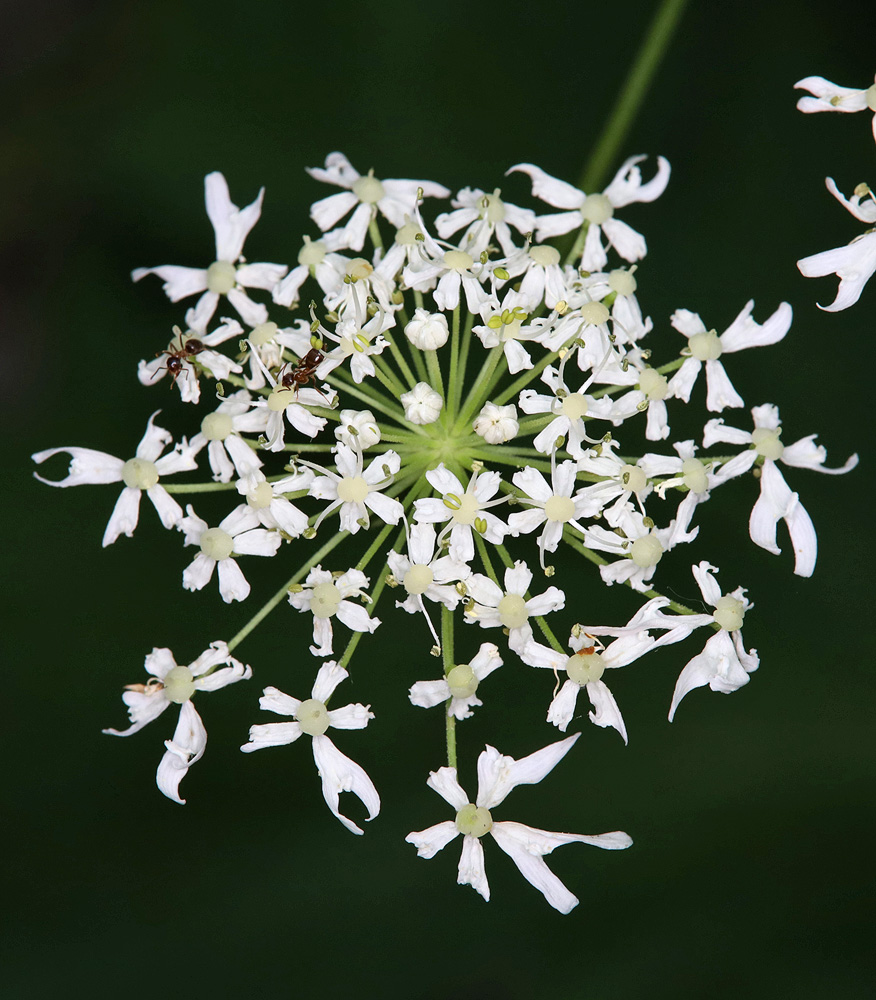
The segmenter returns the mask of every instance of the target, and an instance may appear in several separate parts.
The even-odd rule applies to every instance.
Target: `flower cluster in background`
[[[628,739],[626,721],[611,689],[612,669],[635,666],[653,649],[679,645],[677,681],[664,706],[671,721],[685,695],[702,686],[727,694],[746,684],[760,660],[742,640],[743,619],[753,606],[741,585],[725,592],[709,560],[684,556],[713,508],[747,520],[754,544],[779,554],[779,521],[786,526],[798,576],[811,576],[818,556],[815,527],[782,471],[847,472],[858,458],[831,469],[814,433],[786,443],[776,403],[744,399],[734,378],[732,354],[781,342],[793,322],[787,302],[758,311],[741,296],[739,314],[720,320],[692,301],[655,325],[638,300],[636,272],[647,253],[646,239],[623,219],[625,207],[658,199],[671,179],[669,162],[631,156],[603,191],[582,191],[528,162],[510,167],[508,186],[527,180],[517,205],[498,188],[450,190],[427,180],[379,179],[336,152],[309,175],[338,190],[312,204],[313,233],[304,237],[292,264],[248,263],[242,253],[261,214],[264,192],[241,210],[218,171],[205,177],[206,207],[216,238],[197,267],[165,265],[134,270],[134,281],[156,275],[171,301],[191,303],[172,332],[149,346],[136,374],[146,390],[170,383],[194,418],[191,433],[174,444],[153,413],[131,459],[70,445],[33,455],[39,465],[62,453],[70,457],[67,477],[41,480],[52,485],[124,484],[102,539],[105,546],[134,533],[144,490],[166,529],[178,532],[181,553],[174,584],[192,592],[216,585],[226,604],[250,600],[259,564],[279,559],[287,566],[247,625],[181,667],[163,647],[146,656],[147,680],[125,689],[131,727],[113,735],[130,735],[178,703],[180,719],[158,767],[157,787],[177,803],[181,779],[205,751],[207,733],[193,697],[250,677],[253,670],[230,655],[270,613],[285,614],[282,644],[297,627],[289,675],[264,688],[259,707],[287,721],[255,723],[242,751],[289,744],[308,734],[327,807],[350,832],[364,831],[340,810],[340,793],[352,792],[374,820],[381,802],[372,778],[340,749],[375,716],[368,704],[329,707],[360,643],[379,630],[401,628],[417,673],[403,680],[415,709],[441,709],[448,759],[427,781],[455,810],[455,817],[406,837],[426,859],[463,834],[458,880],[489,898],[482,839],[488,834],[555,909],[568,913],[578,901],[541,859],[556,847],[576,841],[614,850],[631,846],[628,834],[566,835],[491,817],[516,784],[540,782],[571,751],[581,732],[550,742],[583,717]],[[532,725],[547,726],[532,754],[517,761],[488,745],[477,760],[478,792],[471,802],[457,775],[456,728],[489,710],[490,694],[513,670],[542,670],[546,695]],[[876,266],[874,235],[863,236],[850,264],[825,254],[799,262],[804,273],[838,272],[842,283],[833,310],[851,304]],[[630,620],[606,624],[587,620],[584,587],[624,585],[642,597]],[[686,608],[660,592],[661,567],[687,560],[707,610]],[[814,78],[800,83],[833,109],[874,108],[873,92],[845,92]],[[706,404],[697,437],[673,436],[674,412],[700,398]],[[829,180],[829,188],[859,219],[876,221],[870,189],[846,201]],[[745,506],[737,512],[721,487],[744,476],[750,480]],[[576,555],[575,576],[567,579],[553,561],[560,548]],[[217,517],[198,513],[206,494],[222,505]],[[200,481],[167,480],[199,470]],[[303,701],[283,691],[311,691]],[[191,495],[184,511],[175,494]]]

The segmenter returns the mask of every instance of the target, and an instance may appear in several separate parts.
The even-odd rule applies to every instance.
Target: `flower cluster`
[[[491,695],[512,671],[547,668],[544,702],[532,711],[533,724],[565,731],[579,719],[579,695],[585,691],[591,723],[630,738],[610,684],[611,670],[633,665],[653,650],[707,635],[679,659],[675,692],[665,692],[670,721],[687,693],[704,686],[727,694],[746,684],[760,661],[742,642],[741,626],[751,605],[742,586],[725,593],[709,560],[687,557],[707,611],[688,609],[657,591],[662,570],[696,540],[719,491],[729,481],[749,477],[745,516],[753,543],[778,554],[777,524],[786,524],[799,576],[811,576],[817,556],[816,529],[779,468],[848,472],[857,457],[832,470],[812,434],[785,445],[777,405],[754,400],[750,410],[733,381],[733,354],[781,342],[793,320],[787,302],[758,313],[750,300],[725,323],[682,307],[656,329],[638,301],[636,271],[648,253],[645,238],[621,218],[627,205],[658,199],[671,177],[667,160],[630,157],[603,191],[585,192],[526,162],[508,170],[530,204],[515,205],[498,189],[463,188],[428,222],[427,206],[452,194],[439,183],[362,175],[338,152],[309,175],[340,190],[314,202],[310,215],[318,230],[304,237],[292,265],[246,262],[242,250],[261,214],[264,191],[243,210],[233,204],[223,175],[208,174],[204,194],[216,245],[197,268],[165,265],[134,270],[134,281],[157,275],[172,303],[196,298],[169,340],[159,335],[137,371],[143,387],[176,386],[184,411],[199,412],[192,435],[177,442],[150,417],[142,440],[128,460],[80,447],[54,448],[32,456],[40,465],[62,452],[70,457],[69,473],[51,485],[125,483],[102,540],[105,546],[136,529],[140,497],[145,489],[164,526],[197,551],[189,565],[180,551],[176,577],[187,591],[201,591],[216,577],[225,603],[250,600],[252,555],[288,563],[287,584],[229,641],[215,641],[188,666],[178,666],[167,648],[146,657],[147,683],[129,685],[123,697],[132,721],[127,736],[179,703],[180,720],[158,768],[158,788],[178,803],[180,779],[205,750],[206,730],[192,699],[252,675],[231,653],[276,608],[286,605],[282,645],[301,614],[306,617],[283,689],[312,691],[303,701],[267,685],[259,706],[292,721],[253,724],[244,752],[292,743],[308,735],[328,809],[353,834],[363,829],[340,810],[340,793],[353,792],[372,821],[380,810],[379,792],[364,769],[341,752],[326,732],[365,728],[374,717],[369,704],[328,707],[360,644],[376,631],[401,625],[419,671],[402,680],[414,708],[442,708],[448,763],[432,772],[427,783],[455,809],[455,818],[406,837],[427,858],[463,834],[459,879],[489,899],[481,839],[488,833],[553,907],[566,914],[578,901],[541,860],[556,847],[576,841],[614,850],[631,846],[627,833],[584,835],[551,832],[491,817],[516,784],[539,782],[572,750],[580,731],[516,760],[487,745],[477,761],[478,793],[471,802],[458,780],[455,727],[490,709]],[[579,576],[592,568],[594,581],[627,587],[642,597],[623,624],[588,623]],[[698,437],[672,440],[673,414],[693,401],[706,404]],[[857,197],[846,205],[876,221],[876,206]],[[202,481],[165,483],[166,477],[201,469]],[[377,606],[387,589],[398,597],[388,614]],[[555,240],[573,232],[573,246],[564,258]],[[574,577],[565,578],[560,550],[574,561]],[[192,494],[184,514],[174,495]]]

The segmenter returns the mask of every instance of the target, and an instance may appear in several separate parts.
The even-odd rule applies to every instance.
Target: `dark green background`
[[[664,153],[674,170],[663,199],[624,216],[647,233],[651,253],[640,272],[641,300],[661,327],[679,305],[698,310],[720,331],[753,296],[761,319],[784,297],[795,306],[795,327],[782,345],[734,358],[729,368],[747,401],[779,403],[787,442],[817,430],[835,466],[858,449],[863,465],[842,480],[788,471],[818,527],[821,552],[813,580],[794,578],[790,553],[774,558],[748,542],[745,519],[756,488],[748,478],[720,493],[705,512],[702,539],[672,560],[663,579],[683,601],[698,596],[686,567],[695,558],[717,562],[725,589],[743,582],[757,605],[744,627],[763,664],[748,687],[727,699],[703,690],[689,696],[671,727],[665,717],[674,680],[693,643],[622,672],[612,684],[631,731],[631,746],[587,723],[574,751],[541,786],[516,790],[501,816],[553,829],[630,831],[636,846],[620,855],[570,845],[549,860],[582,902],[569,918],[553,913],[494,845],[487,844],[492,903],[454,885],[458,848],[418,861],[403,835],[447,817],[423,779],[442,759],[440,717],[409,710],[406,687],[434,671],[434,661],[410,652],[410,620],[392,617],[356,659],[347,697],[372,703],[378,717],[366,733],[341,734],[337,744],[368,769],[383,793],[384,809],[363,838],[353,838],[327,814],[305,745],[244,757],[236,748],[254,720],[257,684],[307,691],[314,662],[303,650],[302,619],[281,608],[241,650],[257,679],[208,698],[209,751],[184,782],[185,809],[162,799],[153,781],[167,719],[125,742],[100,735],[101,726],[122,724],[121,685],[141,678],[143,656],[154,644],[171,646],[184,663],[214,637],[230,635],[287,573],[278,563],[253,567],[254,598],[226,610],[212,588],[193,596],[177,585],[187,555],[146,508],[136,538],[99,549],[116,487],[52,491],[30,479],[29,453],[55,445],[85,445],[126,457],[156,404],[172,427],[186,430],[175,395],[139,387],[133,370],[181,316],[153,283],[132,287],[127,274],[138,264],[203,262],[211,237],[202,202],[202,175],[221,168],[241,205],[267,185],[265,214],[246,249],[257,260],[293,260],[311,201],[328,193],[302,170],[341,148],[361,170],[493,188],[509,165],[525,159],[574,181],[602,125],[655,5],[401,4],[64,3],[40,1],[6,12],[1,160],[7,585],[3,635],[7,822],[5,997],[281,995],[439,997],[872,997],[873,797],[871,350],[876,286],[851,311],[826,316],[813,303],[832,299],[836,282],[802,280],[795,259],[849,241],[861,228],[822,188],[829,172],[845,191],[876,174],[868,115],[798,115],[792,83],[811,73],[860,87],[872,80],[874,48],[860,3],[693,4],[622,153]],[[473,759],[485,740],[518,757],[557,737],[542,720],[551,685],[543,674],[506,667],[490,683],[486,706],[460,736],[464,784],[473,788]],[[627,591],[599,591],[584,566],[577,601],[565,617],[623,621],[638,602]],[[519,178],[504,185],[509,198],[526,190]]]

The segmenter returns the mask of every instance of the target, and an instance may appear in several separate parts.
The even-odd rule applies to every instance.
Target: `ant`
[[[173,348],[172,343],[168,348],[156,353],[155,357],[158,358],[167,355],[167,361],[163,369],[159,368],[153,376],[154,379],[160,370],[165,370],[171,373],[173,380],[172,384],[176,383],[177,378],[185,371],[184,362],[204,350],[205,346],[201,340],[191,337],[184,341],[179,337],[179,347]]]
[[[278,378],[278,384],[285,390],[294,390],[297,396],[297,391],[309,382],[313,382],[314,388],[324,399],[328,400],[317,384],[316,370],[325,358],[324,353],[313,347],[303,358],[293,365],[289,363],[282,368]]]

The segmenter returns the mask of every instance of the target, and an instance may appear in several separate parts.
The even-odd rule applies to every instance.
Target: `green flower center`
[[[698,333],[689,338],[688,343],[693,357],[701,362],[718,359],[722,353],[721,342],[715,330],[707,332]]]
[[[589,407],[588,401],[581,393],[571,393],[562,399],[561,408],[561,413],[573,422],[581,418],[587,414]]]
[[[635,293],[637,286],[636,280],[632,272],[624,269],[617,269],[610,272],[609,277],[609,287],[619,295],[627,296],[631,296]]]
[[[586,220],[597,225],[602,225],[613,216],[614,209],[608,197],[602,194],[593,194],[586,198],[580,210],[582,217]]]
[[[522,627],[528,621],[528,614],[524,599],[520,594],[506,594],[500,601],[497,608],[502,625],[510,629]]]
[[[324,703],[316,699],[311,698],[301,702],[294,716],[304,733],[313,736],[323,735],[329,727],[330,723],[328,711]]]
[[[713,616],[716,623],[723,629],[727,631],[734,631],[741,628],[744,618],[744,606],[743,602],[731,596],[723,596],[717,601]]]
[[[323,262],[327,252],[325,245],[319,241],[314,242],[305,236],[303,245],[297,256],[297,261],[299,265],[313,267]]]
[[[147,460],[135,457],[125,462],[122,469],[122,479],[127,487],[143,490],[147,490],[156,485],[159,479],[159,475],[155,464]]]
[[[363,502],[370,492],[370,487],[362,476],[342,478],[337,485],[338,498],[345,502],[350,502],[359,503]]]
[[[462,251],[454,250],[444,252],[444,264],[451,270],[461,272],[469,270],[472,266],[474,261],[470,255]]]
[[[342,598],[339,589],[331,582],[319,583],[314,587],[311,603],[311,610],[316,618],[329,618],[335,615]]]
[[[478,680],[469,664],[460,664],[453,667],[446,676],[451,695],[455,698],[469,698],[476,692],[478,685]]]
[[[605,663],[601,654],[597,652],[587,652],[581,651],[569,657],[566,664],[566,669],[568,677],[580,686],[600,680],[605,670]]]
[[[209,528],[200,536],[200,543],[201,551],[210,558],[219,561],[229,558],[233,550],[233,538],[229,533],[218,527],[216,528]]]
[[[653,368],[646,368],[641,373],[639,380],[639,388],[650,400],[661,400],[665,398],[668,390],[668,379]]]
[[[575,515],[575,505],[573,500],[568,497],[554,495],[546,501],[544,509],[547,519],[554,522],[566,522],[572,519]]]
[[[752,443],[757,453],[766,459],[777,460],[782,456],[785,447],[780,440],[781,429],[756,428],[752,434]]]
[[[236,269],[232,263],[225,261],[216,261],[207,268],[207,287],[210,292],[225,295],[236,285]]]
[[[606,323],[610,316],[609,310],[603,303],[593,301],[584,304],[581,308],[580,312],[582,320],[587,324],[592,325],[602,325]]]
[[[403,585],[407,592],[412,595],[418,595],[424,593],[433,582],[434,576],[433,572],[429,566],[424,564],[413,564],[404,576]]]
[[[232,418],[229,414],[218,412],[214,412],[204,417],[201,424],[201,431],[209,441],[224,441],[232,432]]]
[[[634,563],[641,568],[645,569],[655,566],[661,559],[664,551],[662,545],[654,535],[650,534],[635,540],[630,550],[631,557]]]
[[[295,391],[292,389],[274,389],[268,397],[267,402],[268,408],[273,412],[283,411],[286,407],[295,402]]]
[[[690,491],[696,494],[705,494],[708,490],[708,474],[706,468],[700,460],[695,458],[690,458],[683,461],[681,472],[684,482]]]
[[[491,830],[493,823],[489,810],[470,803],[460,809],[456,816],[457,829],[464,835],[472,836],[479,839]]]
[[[251,332],[248,338],[251,344],[255,346],[261,346],[272,341],[275,337],[278,331],[278,327],[276,323],[268,321],[256,326]]]
[[[371,175],[359,177],[352,185],[352,190],[361,203],[368,204],[375,204],[385,197],[385,190],[381,181]]]
[[[560,253],[555,248],[548,245],[538,245],[530,248],[529,255],[534,263],[543,267],[555,266],[559,264],[560,260]]]
[[[195,683],[191,670],[186,666],[176,666],[170,670],[163,679],[164,690],[166,698],[172,703],[181,704],[189,700],[195,692]]]
[[[255,489],[247,494],[247,504],[254,509],[263,509],[269,507],[274,499],[274,495],[270,483],[263,481],[258,484]]]
[[[453,494],[446,494],[443,503],[453,511],[452,520],[456,523],[466,525],[472,525],[480,510],[480,503],[472,493],[465,493],[460,496]]]

